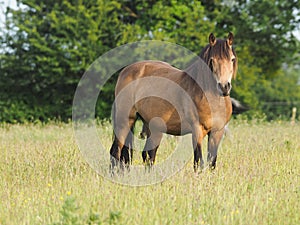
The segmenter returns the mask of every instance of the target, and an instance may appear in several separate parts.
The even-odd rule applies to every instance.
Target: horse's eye
[[[232,58],[232,62],[235,63],[236,59],[234,58]]]

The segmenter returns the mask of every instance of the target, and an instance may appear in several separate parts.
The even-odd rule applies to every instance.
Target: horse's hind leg
[[[124,143],[123,145],[125,138],[123,141],[122,135],[121,137],[120,134],[114,136],[114,140],[112,145],[110,149],[110,153],[111,169],[113,170],[121,166],[121,160],[123,156],[121,157],[122,150],[124,146]]]
[[[122,117],[115,121],[114,129],[115,137],[114,135],[114,140],[110,150],[111,160],[111,165],[112,169],[121,165],[129,162],[129,148],[132,148],[132,146],[127,146],[129,142],[128,143],[128,138],[133,138],[131,131],[133,127],[136,120],[136,115],[134,111],[132,110],[129,116],[129,118],[122,118]]]
[[[121,161],[122,161],[127,165],[131,164],[132,163],[133,151],[133,131],[134,133],[133,127],[132,127],[126,138],[125,143],[121,151]],[[133,125],[134,127],[134,124]]]
[[[142,155],[143,153],[143,159],[144,163],[148,163],[151,166],[155,163],[156,153],[161,141],[163,134],[160,132],[152,132],[150,136],[147,136],[147,138],[145,146]],[[147,160],[147,152],[149,157]]]

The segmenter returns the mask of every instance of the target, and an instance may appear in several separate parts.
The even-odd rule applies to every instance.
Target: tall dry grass
[[[286,122],[262,123],[239,121],[233,121],[219,151],[217,166],[216,170],[212,172],[208,170],[195,174],[192,165],[192,160],[176,175],[158,184],[144,187],[132,187],[116,184],[98,175],[88,166],[77,147],[74,138],[71,124],[61,124],[57,123],[45,125],[1,125],[0,132],[0,224],[161,224],[299,224],[300,220],[300,168],[300,123],[293,126]],[[111,128],[109,124],[99,125],[99,137],[108,149],[111,143]],[[172,138],[165,138],[165,142],[158,152],[158,161],[162,161],[172,149],[176,140]],[[140,153],[136,151],[134,159],[135,163],[141,163]]]

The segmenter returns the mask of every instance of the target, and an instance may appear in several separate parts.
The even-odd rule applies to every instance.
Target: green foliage
[[[238,72],[236,79],[233,82],[232,96],[238,99],[245,104],[254,108],[258,108],[257,107],[259,100],[259,99],[256,92],[256,87],[259,82],[259,77],[261,70],[261,69],[253,65],[256,65],[252,62],[254,61],[253,57],[250,52],[249,47],[245,46],[238,46],[236,50],[239,54],[238,55],[238,59],[239,63]]]
[[[239,58],[239,69],[237,78],[233,90],[233,96],[249,106],[252,110],[247,113],[251,118],[257,111],[265,113],[268,119],[275,119],[279,116],[289,118],[291,107],[296,105],[295,102],[300,102],[300,99],[298,94],[300,77],[298,71],[300,69],[294,66],[300,63],[297,57],[299,46],[299,42],[293,34],[292,31],[299,29],[299,25],[300,19],[299,15],[300,1],[271,0],[253,1],[240,0],[230,1],[221,1],[202,1],[203,4],[207,11],[207,16],[216,22],[215,33],[223,35],[224,30],[233,31],[236,37],[235,42],[236,48]],[[285,68],[282,67],[285,63]]]
[[[132,40],[137,40],[137,37],[141,37],[141,39],[145,39],[163,40],[177,43],[193,51],[200,53],[202,47],[207,44],[207,38],[209,33],[213,30],[214,22],[206,20],[205,8],[202,5],[200,1],[179,1],[170,0],[166,1],[152,1],[148,2],[144,1],[123,1],[128,3],[124,7],[131,13],[125,21],[130,21],[130,24],[127,26],[128,30],[132,28],[131,24],[135,24],[134,28],[140,28],[133,31],[135,36]],[[131,41],[124,36],[124,43]]]
[[[300,85],[298,85],[299,79],[299,75],[297,71],[291,69],[287,70],[282,70],[278,71],[278,75],[274,78],[270,80],[265,81],[264,87],[258,88],[260,96],[258,96],[266,101],[260,105],[261,109],[268,112],[268,119],[277,119],[278,115],[283,115],[280,117],[286,117],[291,118],[291,112],[293,107],[300,109]]]
[[[117,46],[131,42],[142,40],[162,40],[177,43],[197,53],[207,44],[207,38],[210,32],[214,32],[216,36],[222,38],[230,31],[234,32],[236,50],[239,57],[239,69],[237,78],[234,84],[233,96],[251,108],[250,115],[255,111],[264,112],[271,120],[277,116],[288,114],[286,110],[300,101],[300,97],[296,93],[299,88],[299,56],[296,52],[299,48],[299,42],[293,35],[292,31],[299,28],[300,1],[269,0],[259,1],[233,0],[197,1],[186,0],[182,1],[170,0],[165,1],[119,0],[108,1],[104,0],[56,0],[50,1],[28,0],[18,0],[19,9],[6,9],[6,24],[0,35],[0,68],[1,72],[0,81],[0,105],[1,109],[0,120],[12,123],[39,120],[59,119],[65,121],[71,118],[73,96],[78,82],[91,63],[104,53]],[[114,96],[113,91],[117,76],[114,76],[103,89],[96,107],[96,114],[100,119],[109,118],[111,113],[111,106]],[[282,102],[284,107],[273,109],[264,102]],[[281,67],[286,62],[286,68]]]
[[[44,120],[48,118],[60,118],[64,120],[71,117],[71,110],[72,100],[76,86],[84,72],[93,61],[99,56],[116,45],[121,25],[118,19],[120,11],[120,4],[115,1],[71,1],[50,1],[25,0],[20,2],[23,8],[16,10],[9,10],[7,14],[7,29],[6,36],[3,40],[6,44],[6,51],[1,56],[1,73],[0,84],[1,92],[5,93],[14,102],[24,103],[27,107],[22,109],[16,114],[11,109],[12,103],[6,101],[7,97],[1,100],[1,105],[10,110],[12,119],[5,117],[1,119],[10,121],[14,120],[21,121],[27,117]],[[19,114],[24,114],[21,120]],[[40,110],[31,110],[35,108]]]
[[[251,53],[254,57],[254,64],[262,69],[263,75],[266,77],[272,77],[277,70],[281,68],[282,63],[291,55],[297,52],[296,45],[298,41],[292,33],[292,31],[296,30],[299,26],[300,19],[299,15],[300,1],[271,0],[255,1],[239,0],[229,1],[203,1],[206,8],[209,11],[208,16],[216,21],[216,32],[222,34],[224,30],[230,30],[234,32],[238,38],[235,42],[239,45],[248,46]]]
[[[97,225],[106,224],[113,225],[120,224],[118,223],[121,217],[121,213],[119,211],[115,212],[110,212],[109,217],[103,220],[100,218],[99,214],[95,213],[92,211],[86,216],[81,215],[80,210],[80,206],[79,208],[76,204],[76,199],[73,197],[67,197],[60,211],[60,218],[59,222],[52,223],[54,224],[52,225]]]
[[[55,225],[75,225],[80,224],[79,219],[78,212],[79,208],[76,206],[74,198],[68,197],[65,201],[60,212],[61,217],[60,222],[56,223],[53,224]]]

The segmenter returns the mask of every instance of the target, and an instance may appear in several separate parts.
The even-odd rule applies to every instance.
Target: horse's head
[[[205,48],[201,54],[201,57],[206,63],[210,68],[217,82],[217,88],[221,96],[227,96],[230,94],[231,86],[231,81],[235,76],[237,69],[237,57],[232,47],[234,38],[232,33],[230,32],[227,39],[224,40],[216,39],[212,32],[209,36],[209,44]]]

